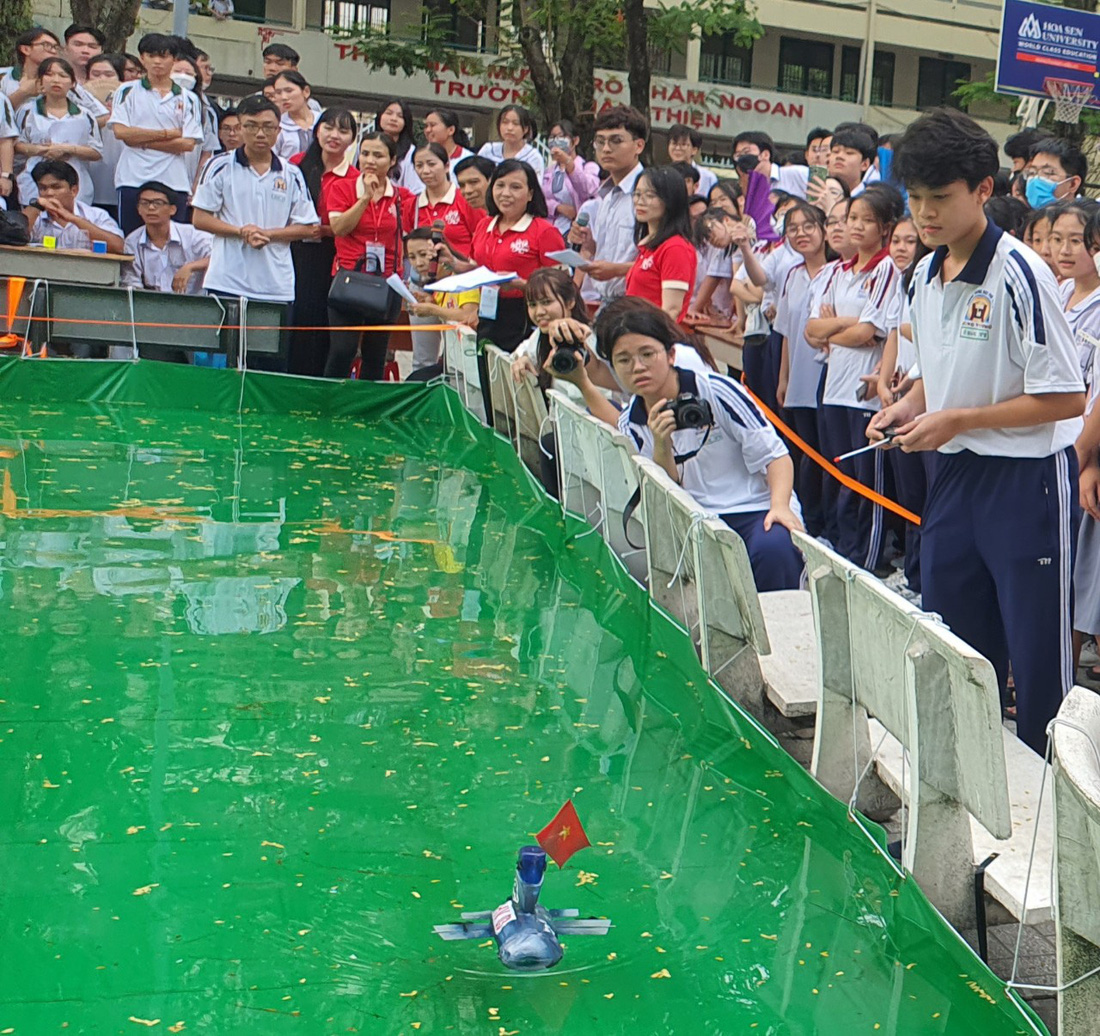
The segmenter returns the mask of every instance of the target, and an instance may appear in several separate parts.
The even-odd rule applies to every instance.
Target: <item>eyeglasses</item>
[[[594,145],[595,149],[613,149],[621,147],[632,140],[633,138],[622,136],[603,137],[597,135],[594,139]]]
[[[241,129],[245,132],[256,134],[272,135],[276,134],[279,130],[278,124],[266,123],[242,122]]]
[[[827,229],[833,229],[840,226],[845,226],[848,221],[844,218],[831,218],[827,220],[825,225]]]
[[[633,193],[634,198],[643,202],[647,202],[660,199],[659,197],[655,192],[648,190],[640,190],[636,189]]]
[[[652,366],[661,354],[660,350],[653,348],[640,349],[636,354],[621,353],[613,359],[613,366],[620,371],[630,371],[635,365],[639,361],[646,367]]]
[[[818,224],[806,222],[801,223],[787,223],[785,230],[786,236],[793,238],[801,234],[809,234]]]
[[[169,206],[173,203],[160,199],[139,199],[137,202],[137,208],[154,209],[158,209]]]

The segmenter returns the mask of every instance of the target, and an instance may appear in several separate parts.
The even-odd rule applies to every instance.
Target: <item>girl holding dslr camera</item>
[[[710,370],[694,371],[673,362],[691,351],[678,344],[684,334],[657,306],[623,298],[608,305],[596,320],[597,350],[632,397],[618,421],[619,430],[633,439],[641,455],[652,458],[706,510],[719,517],[744,539],[759,592],[798,588],[804,563],[790,539],[790,531],[804,529],[793,490],[794,468],[787,449],[747,393],[735,380]]]

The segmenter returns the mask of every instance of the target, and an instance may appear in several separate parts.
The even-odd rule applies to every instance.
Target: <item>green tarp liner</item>
[[[503,441],[478,425],[446,387],[339,384],[146,363],[17,361],[0,364],[0,700],[0,898],[0,1030],[6,1033],[422,1034],[982,1034],[1044,1031],[828,794],[707,680],[690,645],[584,525],[563,521]],[[490,944],[440,941],[431,928],[509,896],[516,851],[572,797],[594,844],[548,874],[542,902],[614,921],[606,938],[570,938],[560,967],[534,976],[504,971]]]

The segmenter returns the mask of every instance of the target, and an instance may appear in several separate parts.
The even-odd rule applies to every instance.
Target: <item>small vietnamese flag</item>
[[[552,821],[536,835],[538,843],[561,869],[575,852],[591,845],[570,799],[559,811]]]

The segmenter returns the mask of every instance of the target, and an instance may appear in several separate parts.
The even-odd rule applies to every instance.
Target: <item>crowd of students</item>
[[[1089,403],[1100,332],[1100,216],[1097,204],[1081,196],[1088,167],[1081,151],[1036,129],[1017,134],[1004,146],[1013,170],[1001,170],[997,144],[959,112],[934,111],[893,139],[860,122],[813,130],[798,154],[782,156],[768,135],[748,128],[734,138],[728,177],[699,166],[701,139],[690,127],[673,127],[658,159],[642,165],[650,128],[637,110],[615,106],[596,115],[590,160],[567,119],[540,131],[530,111],[511,103],[497,113],[494,136],[476,151],[453,110],[434,108],[418,124],[404,99],[385,101],[366,125],[344,106],[321,109],[291,47],[269,45],[258,92],[223,110],[206,96],[215,70],[189,40],[155,33],[140,39],[137,56],[104,54],[97,30],[73,24],[63,37],[35,28],[17,39],[17,64],[0,79],[0,198],[31,220],[34,240],[132,254],[124,282],[150,290],[237,296],[286,305],[291,332],[280,370],[315,376],[384,378],[390,332],[355,328],[393,326],[404,308],[414,331],[413,378],[428,379],[440,370],[440,323],[460,323],[514,356],[513,376],[556,383],[633,440],[699,501],[742,534],[761,590],[795,587],[802,569],[789,532],[803,527],[901,592],[936,610],[994,661],[1005,683],[1011,657],[1025,738],[1038,742],[1044,717],[1072,679],[1070,578],[1076,563],[1076,631],[1100,635],[1100,418]],[[705,331],[742,345],[744,384],[718,369],[701,336]],[[888,434],[895,448],[858,452],[839,466],[871,495],[833,478],[794,442],[832,459]],[[513,276],[494,285],[447,293],[429,287],[443,276],[483,269]],[[920,526],[885,513],[874,493],[926,517]],[[544,439],[546,487],[556,492],[553,435]],[[770,409],[794,432],[789,446],[766,416]],[[1042,623],[1027,624],[1038,599],[1050,603]],[[1085,517],[1077,547],[1077,468]]]

